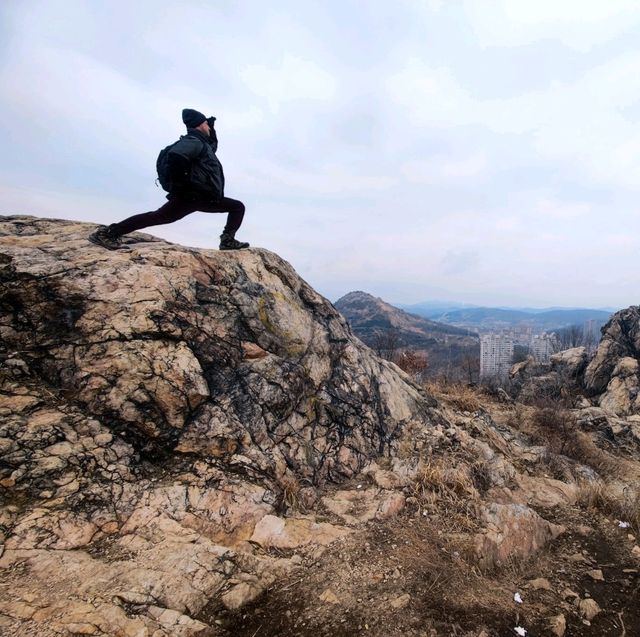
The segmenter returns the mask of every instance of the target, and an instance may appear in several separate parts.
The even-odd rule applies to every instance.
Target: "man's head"
[[[182,120],[188,129],[195,129],[200,131],[207,135],[210,135],[210,125],[205,115],[193,109],[183,109],[182,114]]]

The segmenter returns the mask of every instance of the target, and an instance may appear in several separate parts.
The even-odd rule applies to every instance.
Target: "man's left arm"
[[[213,149],[213,153],[217,152],[218,145],[218,141],[217,134],[215,129],[215,125],[216,117],[210,117],[207,119],[210,129],[210,143]]]

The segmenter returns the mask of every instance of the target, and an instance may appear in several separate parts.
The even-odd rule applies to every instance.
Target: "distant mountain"
[[[508,328],[526,324],[531,326],[536,331],[551,331],[572,325],[582,325],[587,321],[592,320],[598,328],[610,318],[611,312],[599,309],[563,308],[540,310],[527,310],[503,308],[472,307],[460,309],[452,309],[440,314],[421,314],[426,318],[458,327],[466,327],[470,329],[489,330]]]
[[[448,325],[411,314],[389,304],[382,300],[362,291],[356,291],[347,294],[335,302],[335,306],[349,322],[356,335],[365,343],[384,356],[393,358],[391,350],[412,349],[426,352],[429,359],[429,372],[435,374],[454,369],[461,374],[463,358],[468,357],[479,359],[479,337],[475,331]]]
[[[389,304],[382,300],[362,291],[354,291],[340,298],[334,305],[349,321],[356,333],[367,335],[376,331],[392,329],[396,329],[405,343],[417,344],[418,341],[426,339],[430,341],[447,336],[478,338],[476,334],[467,329],[460,328],[424,318],[415,314],[411,314]]]
[[[476,305],[457,302],[434,300],[436,301],[427,301],[415,304],[396,304],[396,307],[410,313],[416,314],[427,318],[445,314],[450,311],[461,309],[472,308],[479,307]]]

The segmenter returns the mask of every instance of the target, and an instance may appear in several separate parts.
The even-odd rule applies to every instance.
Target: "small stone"
[[[640,547],[639,545],[635,545],[632,549],[631,553],[635,556],[640,558]]]
[[[395,609],[401,609],[407,607],[411,599],[410,594],[406,594],[402,595],[395,598],[390,601],[390,605]]]
[[[544,578],[537,578],[528,582],[529,586],[536,590],[552,590],[552,586],[548,579]]]
[[[580,601],[579,606],[579,611],[581,616],[587,620],[590,621],[601,612],[601,609],[595,600],[588,598]]]
[[[576,529],[576,533],[582,536],[589,536],[593,532],[592,528],[586,525],[579,525]]]
[[[580,553],[576,553],[568,557],[569,561],[577,563],[581,562],[584,563],[588,563],[587,557],[586,559],[585,556]]]
[[[561,594],[561,597],[564,599],[579,598],[579,594],[575,592],[568,588],[565,588]]]
[[[560,614],[550,619],[549,626],[549,630],[557,637],[563,637],[566,631],[566,617],[562,614]]]
[[[221,601],[228,610],[236,610],[256,599],[263,593],[264,589],[258,584],[250,582],[241,582],[235,586],[229,591],[222,596]]]
[[[604,577],[602,571],[603,570],[597,569],[586,572],[588,573],[586,574],[593,579],[595,581],[604,581]]]
[[[331,604],[340,604],[339,600],[335,594],[331,589],[327,588],[319,597],[321,601]]]

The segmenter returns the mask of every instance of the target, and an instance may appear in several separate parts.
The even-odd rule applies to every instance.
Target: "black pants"
[[[223,197],[218,203],[208,203],[171,198],[157,210],[135,215],[109,227],[118,234],[122,235],[148,227],[170,223],[180,219],[196,211],[215,213],[220,212],[229,212],[224,232],[233,236],[240,226],[242,222],[245,210],[244,204],[239,200]]]

